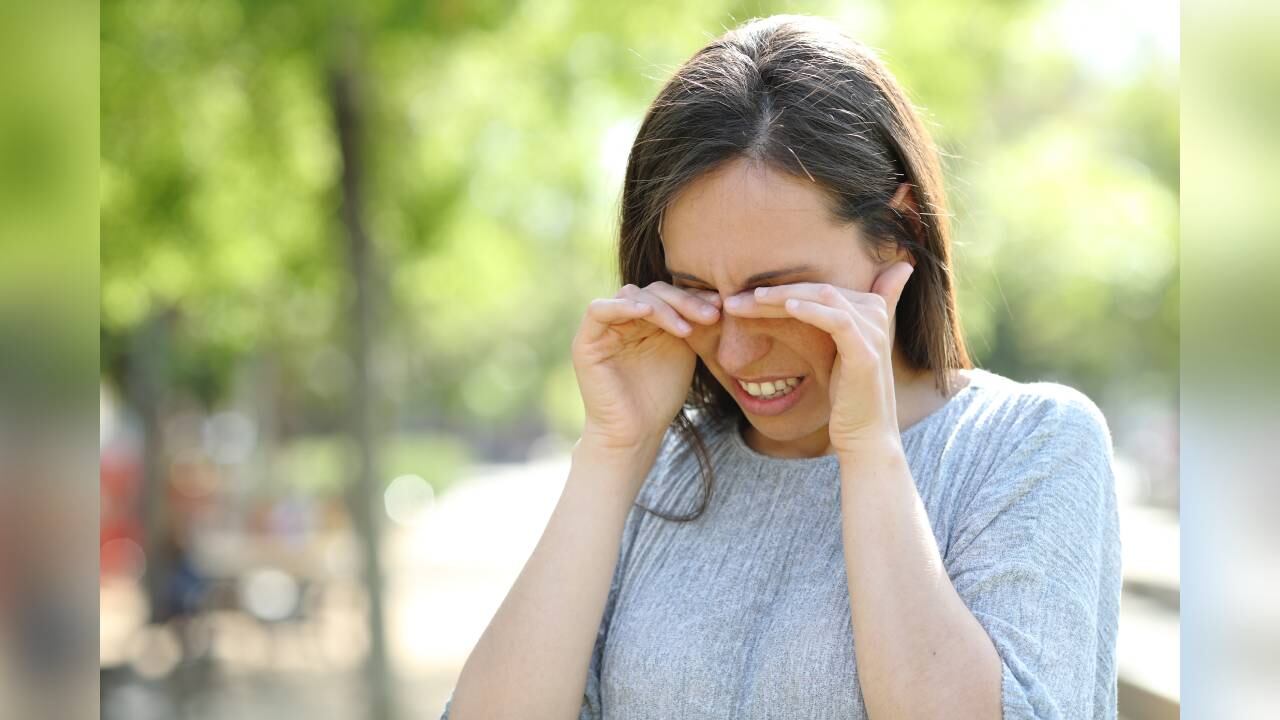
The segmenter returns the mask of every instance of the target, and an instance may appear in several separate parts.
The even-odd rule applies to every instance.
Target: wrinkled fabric
[[[699,424],[714,470],[713,492],[703,516],[690,523],[673,523],[634,507],[629,516],[589,669],[579,720],[663,720],[671,718],[867,719],[859,682],[842,540],[839,469],[835,456],[797,459],[763,456],[747,446],[735,421]],[[1112,441],[1106,420],[1093,402],[1078,390],[1056,383],[1019,383],[980,368],[945,405],[901,433],[903,446],[943,561],[959,596],[989,634],[1002,662],[1001,698],[1004,719],[1116,719],[1115,649],[1121,584],[1119,525],[1114,483]],[[696,455],[671,429],[637,500],[669,514],[687,514],[698,506],[702,491]]]

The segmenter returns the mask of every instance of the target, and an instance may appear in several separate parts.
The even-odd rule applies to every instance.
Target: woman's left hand
[[[910,263],[903,261],[891,265],[877,276],[868,294],[823,283],[798,283],[756,288],[754,294],[743,292],[725,302],[725,313],[743,317],[795,318],[828,332],[834,340],[837,350],[829,381],[831,412],[829,427],[830,442],[837,453],[852,452],[861,442],[890,440],[899,443],[892,355],[895,310],[905,285],[914,269]]]

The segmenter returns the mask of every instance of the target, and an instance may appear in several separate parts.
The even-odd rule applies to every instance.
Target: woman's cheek
[[[800,326],[791,328],[787,341],[795,353],[799,355],[818,375],[817,379],[825,382],[830,377],[837,351],[833,338],[826,332],[800,321],[793,321]]]

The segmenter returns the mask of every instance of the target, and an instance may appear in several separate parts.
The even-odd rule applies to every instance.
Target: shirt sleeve
[[[1112,441],[1104,416],[1085,395],[1065,386],[1054,385],[1063,390],[1041,404],[1025,418],[1031,429],[1004,451],[956,521],[944,562],[957,592],[991,638],[1001,660],[1001,703],[1004,720],[1115,719],[1115,645],[1121,584],[1119,524],[1115,496]]]

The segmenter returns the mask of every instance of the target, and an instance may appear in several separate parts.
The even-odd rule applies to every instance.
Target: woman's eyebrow
[[[745,286],[749,287],[779,277],[808,272],[816,270],[814,266],[805,264],[754,274],[746,280]],[[711,284],[691,274],[667,269],[673,279],[681,279],[701,283],[710,287]]]

